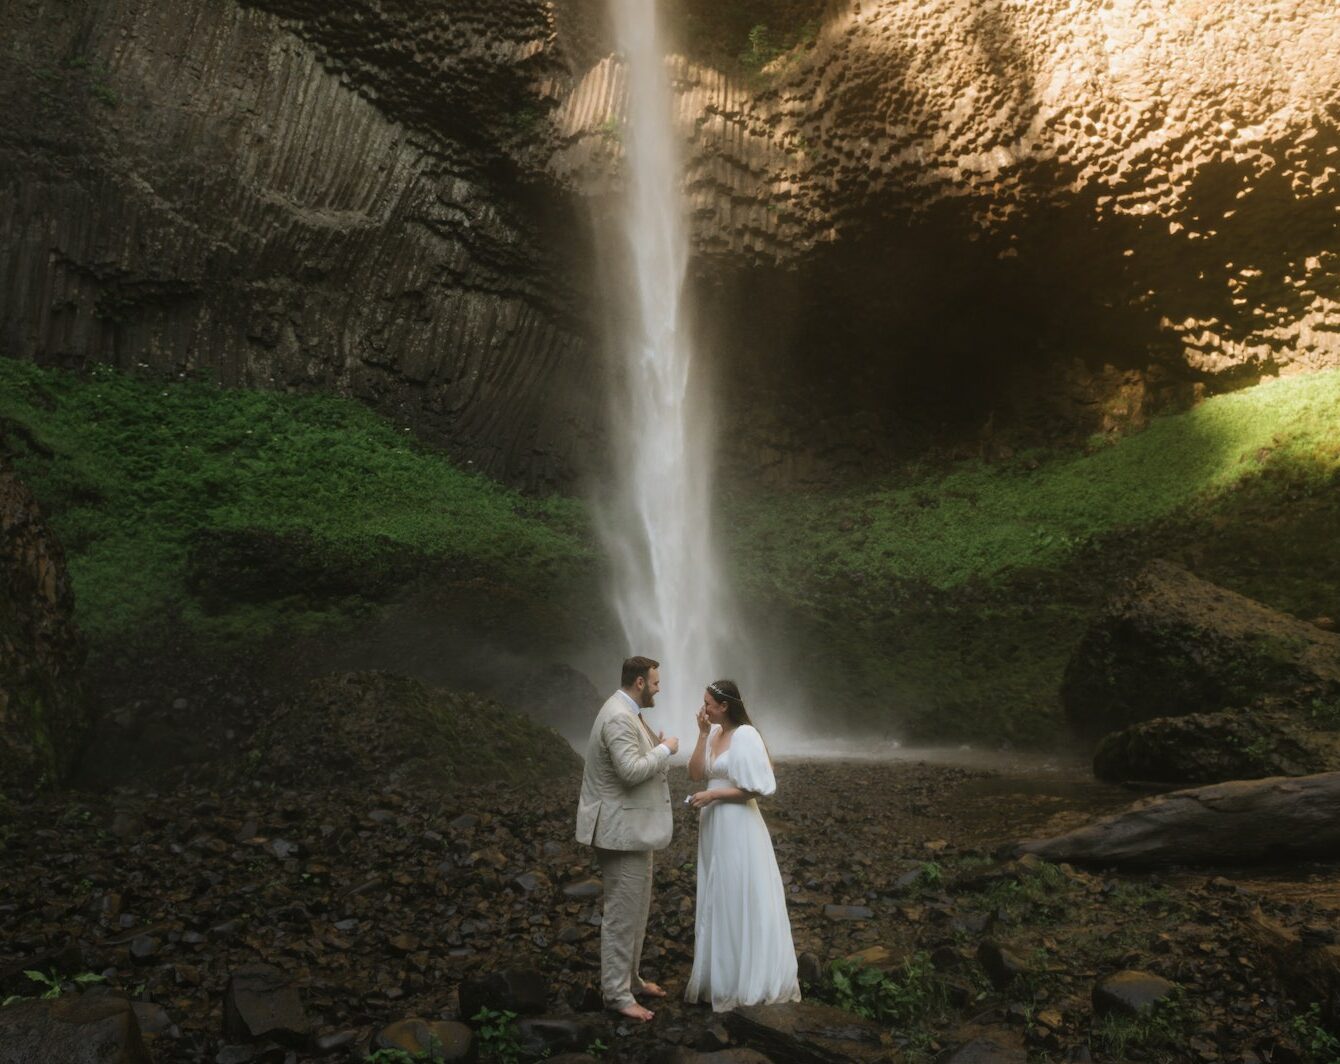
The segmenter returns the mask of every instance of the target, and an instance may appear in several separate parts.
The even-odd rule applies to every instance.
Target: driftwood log
[[[1056,837],[1019,842],[1014,848],[1015,855],[1031,853],[1047,860],[1106,866],[1155,866],[1205,864],[1246,864],[1276,860],[1340,858],[1340,771],[1297,777],[1276,777],[1247,781],[1237,781],[1178,791],[1141,800],[1125,810]]]

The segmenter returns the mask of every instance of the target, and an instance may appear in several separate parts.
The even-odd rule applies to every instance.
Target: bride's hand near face
[[[697,714],[697,722],[700,734],[700,737],[705,737],[709,732],[711,727],[711,723],[704,708],[699,710]]]

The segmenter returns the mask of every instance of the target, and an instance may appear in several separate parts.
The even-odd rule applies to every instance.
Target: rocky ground
[[[747,1030],[677,1001],[691,964],[696,830],[682,811],[672,846],[659,856],[644,970],[672,992],[653,1025],[632,1028],[597,1010],[599,887],[588,852],[570,839],[578,777],[570,771],[539,787],[486,782],[443,793],[417,773],[393,784],[304,777],[301,790],[242,775],[230,783],[123,786],[101,794],[71,792],[17,806],[0,857],[0,994],[36,998],[49,989],[23,973],[37,970],[63,985],[62,1003],[77,993],[129,996],[153,1061],[363,1060],[384,1027],[406,1019],[470,1021],[482,1004],[541,1012],[514,1036],[501,1025],[476,1022],[474,1050],[486,1059],[572,1051],[636,1061],[673,1049],[743,1053]],[[909,759],[892,763],[782,761],[779,796],[767,803],[810,1001],[825,998],[881,1015],[888,1034],[878,1052],[898,1059],[1280,1061],[1333,1060],[1335,1048],[1308,1001],[1290,996],[1260,923],[1324,941],[1340,908],[1333,866],[1116,875],[992,857],[1010,839],[1055,832],[1128,803],[1135,795],[1041,763],[971,768]],[[1127,968],[1150,977],[1135,990],[1169,997],[1141,1018],[1101,1017],[1095,984]],[[861,952],[883,976],[834,978],[831,962]],[[260,1039],[245,1001],[260,1001],[277,1025]],[[414,1045],[403,1024],[381,1045]],[[689,782],[677,769],[671,789],[684,794]],[[274,972],[237,974],[260,963]]]

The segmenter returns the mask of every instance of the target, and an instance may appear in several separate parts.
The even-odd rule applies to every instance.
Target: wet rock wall
[[[0,65],[0,263],[0,349],[7,355],[71,365],[101,362],[164,376],[200,376],[232,385],[328,390],[365,398],[487,472],[542,488],[564,481],[593,418],[580,279],[563,257],[582,236],[557,196],[532,205],[508,148],[543,113],[530,60],[553,36],[543,4],[312,4],[107,0],[91,5],[4,0],[4,60]]]
[[[781,479],[815,477],[934,435],[987,453],[1000,436],[1109,431],[1141,423],[1150,413],[1267,376],[1340,365],[1340,93],[1330,72],[1340,67],[1340,24],[1326,0],[1128,3],[1123,0],[863,0],[830,4],[817,37],[755,74],[729,74],[675,59],[679,123],[691,146],[687,187],[693,212],[697,275],[727,392],[758,395],[747,464],[764,464]],[[604,157],[615,153],[622,71],[609,61],[591,66],[556,116],[562,144],[552,163],[555,173],[601,196],[609,189]]]

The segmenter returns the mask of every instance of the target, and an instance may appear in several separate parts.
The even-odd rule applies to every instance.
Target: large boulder
[[[0,788],[58,782],[68,773],[89,724],[89,710],[80,676],[84,655],[83,644],[73,620],[74,598],[61,546],[46,523],[36,501],[8,464],[0,457]]]
[[[1013,847],[1015,854],[1033,854],[1045,860],[1104,866],[1157,867],[1175,865],[1238,865],[1282,859],[1340,859],[1340,771],[1301,777],[1229,782],[1140,800],[1125,810],[1058,836],[1021,842]]]
[[[1340,637],[1208,582],[1171,563],[1157,560],[1132,579],[1093,622],[1067,667],[1061,691],[1066,713],[1076,732],[1090,741],[1146,720],[1237,708],[1268,700],[1286,705],[1340,701]]]
[[[1287,714],[1276,712],[1232,711],[1157,719],[1140,723],[1102,739],[1093,757],[1094,774],[1100,779],[1111,782],[1138,781],[1183,784],[1200,784],[1278,776],[1297,776],[1340,770],[1340,736],[1311,731]]]
[[[63,1064],[151,1064],[132,1005],[124,998],[109,994],[90,993],[45,1000],[25,1001],[0,1009],[0,1064],[35,1064],[39,1062],[59,1062]]]

